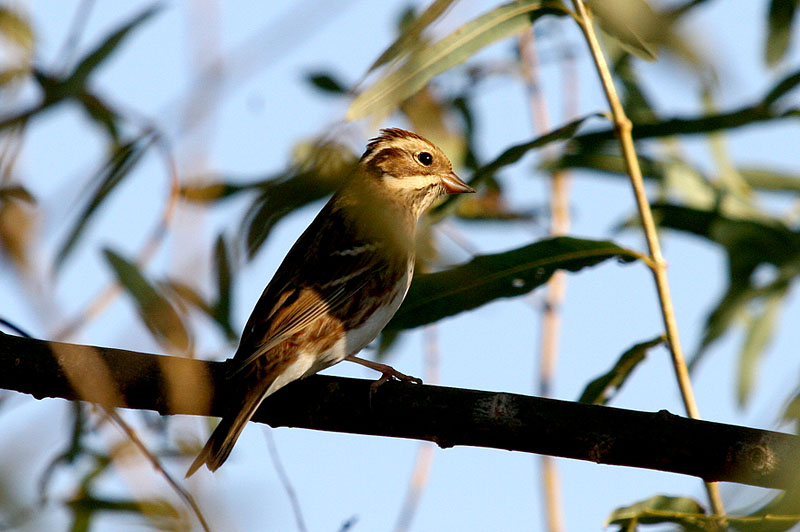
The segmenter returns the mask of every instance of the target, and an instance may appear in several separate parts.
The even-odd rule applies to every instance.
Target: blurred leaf
[[[800,82],[800,70],[795,70],[795,71],[787,75],[772,88],[763,99],[762,106],[770,106],[796,87]]]
[[[605,526],[617,525],[626,530],[632,530],[636,524],[647,524],[670,523],[677,524],[689,531],[717,531],[716,522],[708,518],[703,507],[693,499],[686,497],[672,497],[659,495],[627,507],[619,508],[613,511],[606,521]]]
[[[390,111],[401,102],[419,90],[433,77],[463,62],[487,45],[517,32],[529,26],[538,18],[545,15],[563,15],[568,12],[561,2],[550,0],[521,0],[501,6],[462,26],[446,37],[414,54],[404,63],[381,78],[355,98],[347,113],[347,120],[357,120],[372,114]]]
[[[749,399],[758,374],[759,365],[767,347],[772,339],[777,321],[786,295],[786,286],[781,290],[777,290],[764,297],[763,310],[757,315],[751,318],[747,326],[745,340],[740,354],[737,383],[737,400],[739,407],[744,407]]]
[[[161,4],[155,4],[142,11],[109,35],[93,49],[82,58],[71,74],[66,82],[74,87],[83,87],[89,75],[110,56],[130,33],[133,30],[149,19],[161,9]]]
[[[763,190],[784,191],[800,192],[800,175],[796,174],[789,174],[780,170],[764,168],[748,167],[739,168],[739,172],[751,187]]]
[[[25,200],[16,199],[18,194],[26,195],[22,187],[9,187],[10,193],[5,197],[0,196],[0,249],[10,257],[17,268],[24,271],[29,265],[29,252],[34,234],[34,230],[37,219],[37,211]]]
[[[507,252],[491,255],[477,256],[467,263],[442,272],[415,276],[409,291],[401,307],[387,326],[387,330],[408,329],[435,322],[461,312],[473,309],[498,299],[523,295],[546,283],[555,271],[562,269],[574,272],[612,258],[625,262],[629,262],[641,257],[638,253],[622,248],[611,242],[583,240],[566,237],[560,237],[542,241]]]
[[[656,43],[659,39],[658,35],[668,23],[666,17],[657,15],[645,0],[587,0],[586,2],[596,16],[601,27],[608,34],[616,39],[631,53],[642,59],[653,62],[657,56],[657,47]]]
[[[307,75],[307,80],[313,85],[324,92],[341,95],[345,94],[349,91],[344,84],[329,73],[318,72]]]
[[[767,64],[772,67],[776,66],[784,57],[789,47],[792,31],[792,26],[800,0],[771,0],[769,8],[767,37],[765,45],[765,56]]]
[[[256,181],[242,184],[219,180],[217,177],[211,177],[211,183],[206,183],[210,178],[204,177],[197,183],[189,183],[182,186],[180,190],[180,195],[184,200],[199,203],[216,202],[230,197],[241,192],[244,192],[269,186],[269,180]]]
[[[726,292],[707,318],[702,340],[697,352],[690,363],[690,367],[695,367],[708,347],[730,328],[737,317],[742,315],[749,304],[758,299],[768,297],[785,291],[789,283],[800,274],[800,233],[792,231],[779,221],[766,218],[758,219],[734,219],[713,210],[702,210],[667,204],[653,204],[653,212],[660,226],[684,231],[703,237],[724,247],[728,256],[729,278]],[[763,264],[775,266],[775,275],[769,281],[758,283],[752,274]]]
[[[408,24],[399,36],[379,57],[369,68],[368,73],[381,66],[406,54],[416,52],[420,43],[420,38],[423,31],[446,11],[454,1],[452,0],[434,0],[425,11]]]
[[[729,523],[732,529],[742,532],[783,532],[795,528],[800,519],[800,491],[796,488],[775,494],[768,502],[746,516],[739,518],[734,517]]]
[[[542,147],[551,143],[568,139],[573,137],[580,126],[589,119],[605,115],[594,113],[573,121],[559,128],[528,142],[516,145],[507,149],[491,162],[477,169],[468,181],[469,185],[477,189],[481,183],[493,177],[501,168],[517,162],[531,150],[537,148]],[[450,197],[432,210],[432,218],[437,220],[442,218],[453,209],[467,195],[455,195]]]
[[[141,159],[153,140],[149,136],[132,140],[116,146],[104,166],[92,180],[95,184],[95,190],[86,206],[81,212],[76,223],[59,249],[55,259],[56,269],[60,268],[77,243],[87,224],[98,208],[108,196],[124,179]]]
[[[0,33],[10,42],[14,43],[28,52],[32,52],[34,44],[34,36],[33,31],[29,22],[19,11],[9,6],[0,6]]]
[[[63,463],[68,464],[72,464],[82,455],[88,451],[85,448],[82,444],[82,438],[87,429],[87,421],[84,409],[84,403],[78,402],[71,402],[70,406],[73,417],[73,422],[71,434],[69,442],[64,450],[51,460],[39,478],[38,487],[39,498],[43,501],[46,500],[48,486],[57,466]]]
[[[532,211],[525,212],[517,210],[512,210],[508,203],[501,187],[498,182],[492,179],[476,194],[471,194],[458,203],[456,214],[459,218],[472,221],[500,221],[523,220],[530,220],[535,217]]]
[[[261,183],[260,187],[261,193],[250,206],[243,222],[248,258],[252,258],[266,240],[275,224],[292,211],[309,203],[325,197],[339,188],[344,181],[351,175],[358,162],[354,154],[346,148],[334,143],[325,142],[301,145],[296,156],[297,161],[293,167],[283,175]]]
[[[229,257],[225,240],[221,233],[217,239],[215,246],[214,267],[216,275],[217,287],[217,298],[214,308],[214,316],[217,322],[223,327],[228,337],[233,339],[237,336],[233,330],[231,323],[231,307],[232,275],[231,262]]]
[[[610,371],[595,379],[586,386],[578,401],[584,403],[605,405],[613,398],[639,363],[643,361],[649,349],[665,343],[667,339],[662,335],[635,345],[623,353]]]
[[[77,96],[78,101],[82,104],[83,108],[92,120],[102,127],[109,135],[114,144],[119,142],[119,135],[117,122],[120,118],[116,111],[109,106],[102,100],[93,94],[89,93],[85,91],[81,91]]]
[[[645,121],[633,123],[632,135],[635,140],[683,135],[703,134],[720,130],[729,130],[755,123],[790,118],[800,113],[799,109],[781,110],[773,109],[773,105],[800,83],[800,70],[788,75],[776,84],[761,101],[749,106],[725,113],[709,114],[696,118],[679,118],[665,119],[654,122]],[[573,143],[578,144],[578,149],[587,150],[598,149],[608,142],[617,142],[613,128],[609,128],[600,131],[582,134],[573,138]]]
[[[0,186],[0,201],[6,201],[12,199],[21,200],[34,205],[36,201],[32,194],[22,185],[8,185],[6,186]]]
[[[136,303],[137,310],[144,323],[160,343],[184,353],[188,350],[190,342],[188,333],[178,313],[172,305],[142,274],[137,266],[107,248],[102,251],[114,272],[120,285],[129,293]]]
[[[640,84],[635,71],[631,65],[632,59],[630,55],[625,54],[614,64],[614,73],[616,77],[622,84],[624,91],[624,97],[623,104],[626,114],[633,123],[647,121],[656,121],[658,118],[650,102]]]

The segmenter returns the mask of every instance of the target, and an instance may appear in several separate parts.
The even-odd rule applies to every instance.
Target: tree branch
[[[693,475],[708,481],[726,481],[783,489],[797,485],[796,465],[800,456],[800,437],[783,433],[688,419],[665,412],[651,413],[510,394],[391,382],[370,393],[372,381],[328,376],[314,376],[286,387],[265,401],[253,421],[282,426],[433,441],[442,447],[464,445],[513,450]],[[153,410],[162,414],[217,415],[226,409],[225,363],[162,356],[117,349],[51,342],[0,334],[0,388],[31,394],[36,398],[55,397],[101,403],[106,406]]]

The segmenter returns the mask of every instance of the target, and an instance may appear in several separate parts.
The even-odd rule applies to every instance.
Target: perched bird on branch
[[[381,372],[380,383],[390,378],[419,382],[387,366],[354,356],[375,338],[398,309],[410,285],[414,269],[416,228],[420,217],[441,195],[475,192],[453,172],[451,162],[438,147],[415,133],[399,129],[383,129],[380,136],[370,141],[353,174],[342,188],[333,196],[290,250],[257,303],[245,327],[230,373],[235,406],[225,415],[187,472],[187,478],[204,464],[213,472],[225,462],[243,429],[265,398],[292,381],[312,375],[343,360],[353,361]]]

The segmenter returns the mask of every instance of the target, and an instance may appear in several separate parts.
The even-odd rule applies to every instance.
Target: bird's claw
[[[397,380],[397,381],[421,385],[423,383],[422,379],[404,374],[389,366],[380,369],[382,376],[371,384],[371,391],[374,393],[381,385],[390,380]]]

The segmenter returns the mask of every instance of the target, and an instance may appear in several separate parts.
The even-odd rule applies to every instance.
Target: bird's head
[[[434,144],[413,132],[395,128],[381,130],[381,135],[370,141],[365,152],[360,161],[367,179],[375,183],[382,193],[406,206],[417,219],[440,197],[446,194],[452,194],[474,192],[472,188],[465,183],[453,172],[451,163],[445,154]]]

